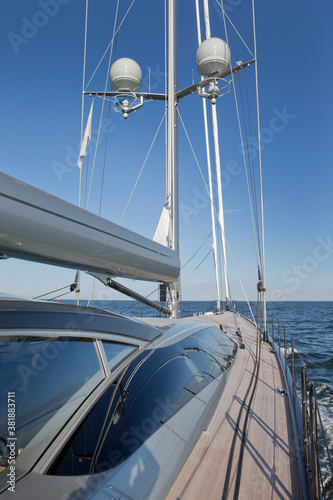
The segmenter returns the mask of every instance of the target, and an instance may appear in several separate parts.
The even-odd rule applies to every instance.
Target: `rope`
[[[122,224],[122,222],[128,207],[133,195],[144,168],[154,144],[160,129],[165,117],[166,113],[166,110],[161,120],[157,130],[154,137],[147,154],[135,183],[130,196],[127,203],[121,218],[120,220],[120,224]]]

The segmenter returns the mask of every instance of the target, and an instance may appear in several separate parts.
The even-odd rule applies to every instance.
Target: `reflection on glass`
[[[205,380],[197,366],[193,363],[179,346],[171,346],[166,348],[145,352],[134,361],[124,375],[115,386],[109,388],[83,422],[73,438],[67,445],[58,460],[50,470],[50,474],[63,475],[70,475],[87,474],[113,468],[127,458],[152,434],[159,428],[173,415],[192,399],[193,395],[199,392],[205,384]]]
[[[136,347],[129,345],[124,344],[120,344],[113,342],[109,342],[103,341],[103,345],[108,362],[110,372],[112,372],[117,365],[124,359],[137,349]]]
[[[55,436],[78,407],[103,378],[103,374],[95,346],[93,341],[74,338],[11,337],[5,342],[0,343],[0,374],[1,380],[0,403],[0,440],[2,444],[0,448],[2,467],[8,467],[8,450],[5,446],[9,437],[8,432],[8,393],[15,401],[15,450],[16,466],[18,471],[25,471],[40,454]],[[6,469],[0,474],[0,483],[6,480]]]

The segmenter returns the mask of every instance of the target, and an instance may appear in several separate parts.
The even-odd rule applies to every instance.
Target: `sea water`
[[[286,330],[287,348],[287,355],[290,356],[291,350],[291,338],[295,342],[295,359],[296,369],[299,373],[300,362],[305,362],[308,376],[314,383],[322,420],[331,455],[333,458],[333,302],[267,302],[267,326],[270,337],[273,331],[276,343],[278,338],[278,319],[280,324],[281,348],[284,349],[284,326]],[[133,317],[141,317],[164,316],[157,311],[135,301],[95,301],[92,306]],[[183,301],[181,305],[182,316],[204,313],[216,310],[216,301]],[[333,499],[333,487],[332,478],[329,471],[329,465],[323,445],[320,443],[320,463],[326,490],[326,498]],[[251,315],[248,305],[244,302],[231,303],[232,308],[251,319]],[[250,302],[254,319],[257,320],[257,304]],[[87,304],[83,300],[81,304]]]

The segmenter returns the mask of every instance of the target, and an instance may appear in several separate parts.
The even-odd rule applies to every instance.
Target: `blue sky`
[[[331,139],[332,135],[331,60],[333,3],[329,0],[294,2],[267,2],[256,0],[256,14],[261,126],[265,216],[267,300],[333,300],[332,285],[333,252]],[[1,171],[74,203],[78,202],[79,169],[75,166],[80,138],[84,21],[84,2],[75,0],[34,1],[30,0],[3,0],[1,8],[1,117],[0,121]],[[217,112],[220,119],[220,139],[226,236],[249,297],[255,299],[257,273],[242,157],[239,152],[239,140],[233,95],[229,94],[217,101]],[[102,215],[115,222],[119,221],[164,111],[163,103],[148,103],[126,120],[112,112],[103,196]],[[151,67],[151,86],[153,91],[164,92],[163,2],[136,0],[117,38],[114,56],[135,58],[142,68],[144,86],[148,81],[148,67]],[[211,232],[210,211],[205,189],[180,123],[179,167],[181,204],[181,260],[184,264]],[[162,127],[122,224],[149,237],[153,236],[164,201],[165,190],[164,130]],[[74,279],[74,272],[10,259],[1,263],[1,291],[32,297],[68,284]],[[179,88],[185,87],[198,79],[194,57],[197,47],[194,2],[179,2]],[[114,14],[107,0],[91,1],[88,31],[87,78],[91,75],[112,36]],[[201,166],[207,179],[204,143],[201,99],[195,94],[180,103],[179,107]],[[183,299],[212,300],[216,297],[211,254],[183,286]],[[248,0],[230,0],[224,6],[251,50],[253,46],[250,6]],[[89,210],[98,212],[106,135],[104,131],[101,138]],[[248,52],[229,30],[232,61],[252,59]],[[224,38],[223,23],[215,2],[211,2],[212,35]],[[253,137],[255,132],[253,68],[249,68],[247,77]],[[207,254],[211,244],[209,240],[182,272],[185,279]],[[104,60],[90,85],[89,90],[104,90],[106,67]],[[233,299],[244,300],[229,256],[228,265]],[[126,283],[144,294],[154,290],[154,283]],[[114,292],[97,287],[96,298],[123,298]],[[84,276],[82,297],[90,297],[93,279]],[[97,130],[101,103],[96,101],[92,128]],[[121,1],[120,19],[131,2]],[[246,106],[246,81],[242,78],[242,94]],[[85,120],[91,103],[87,97],[85,108]],[[252,141],[254,157],[258,151]]]

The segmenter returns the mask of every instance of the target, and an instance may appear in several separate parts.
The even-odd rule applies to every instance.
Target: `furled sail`
[[[159,222],[154,235],[153,240],[156,242],[161,244],[165,246],[168,246],[169,239],[170,233],[170,211],[168,208],[164,206],[160,217]]]
[[[0,172],[0,252],[3,257],[8,256],[92,272],[103,273],[112,276],[120,276],[153,281],[172,282],[177,279],[180,269],[179,255],[175,251],[63,200],[15,179]]]

